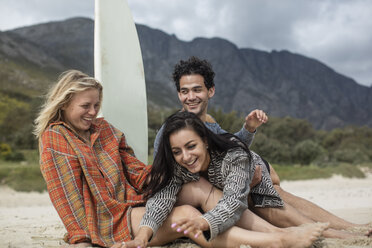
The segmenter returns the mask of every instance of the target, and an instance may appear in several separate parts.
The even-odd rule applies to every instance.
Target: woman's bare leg
[[[237,247],[242,244],[246,244],[255,247],[272,247],[277,248],[286,247],[293,248],[310,246],[322,233],[326,226],[323,224],[315,224],[304,227],[298,227],[294,228],[288,233],[263,233],[250,231],[237,227],[233,227],[222,233],[209,243],[201,236],[195,239],[192,235],[188,237],[195,241],[195,242],[203,247]],[[159,229],[156,235],[149,245],[162,245],[172,241],[184,235],[175,231],[171,226],[171,224],[182,218],[194,218],[201,215],[199,211],[190,206],[181,206],[175,208],[164,223]],[[145,208],[133,208],[131,216],[131,222],[133,234],[135,236],[139,229],[139,224],[145,211]]]
[[[184,185],[181,191],[178,195],[177,200],[177,205],[183,205],[188,204],[201,209],[206,212],[214,208],[222,197],[223,194],[221,190],[218,189],[213,186],[206,179],[202,178],[198,181],[189,183]],[[283,230],[271,224],[247,209],[248,210],[244,211],[241,218],[236,224],[238,226],[245,229],[260,232],[278,232]]]
[[[158,230],[155,236],[151,241],[149,245],[154,246],[158,245],[163,245],[167,243],[171,242],[178,238],[186,236],[182,233],[178,232],[171,227],[172,223],[176,222],[178,220],[185,218],[196,218],[202,214],[196,209],[190,206],[185,205],[183,206],[179,206],[174,208],[168,217],[163,224]],[[134,237],[138,233],[141,220],[146,211],[144,207],[138,207],[132,209],[131,214],[131,220],[132,234]]]

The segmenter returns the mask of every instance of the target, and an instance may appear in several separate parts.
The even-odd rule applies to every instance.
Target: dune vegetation
[[[346,177],[353,177],[364,178],[366,170],[372,171],[372,129],[367,127],[360,127],[350,126],[327,131],[323,130],[315,130],[308,121],[289,117],[280,118],[270,117],[269,122],[260,127],[252,144],[251,149],[262,156],[273,165],[282,180],[293,180],[323,178],[328,178],[335,174],[339,174]],[[6,185],[19,191],[42,191],[46,189],[39,167],[39,157],[37,149],[37,142],[31,133],[32,129],[32,115],[22,116],[28,119],[28,123],[23,121],[17,127],[13,127],[10,135],[5,135],[0,143],[0,185]],[[148,118],[149,124],[149,164],[153,162],[152,147],[157,131],[167,116],[176,111],[176,109],[160,110],[149,108]],[[220,110],[213,109],[209,112],[223,128],[230,132],[235,132],[241,128],[244,117],[235,112],[224,113]],[[1,122],[7,120],[0,117],[0,125],[6,128],[6,124]],[[18,107],[22,109],[22,103]]]

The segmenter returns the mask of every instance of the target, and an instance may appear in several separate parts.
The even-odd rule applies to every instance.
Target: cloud
[[[371,56],[372,42],[372,19],[370,15],[372,11],[372,1],[364,0],[316,0],[312,1],[302,0],[283,0],[279,1],[265,0],[240,0],[224,1],[206,0],[172,1],[154,0],[151,5],[147,0],[130,0],[129,3],[136,21],[162,30],[172,34],[183,40],[190,40],[198,36],[209,37],[217,36],[228,39],[239,46],[259,49],[268,51],[275,50],[287,50],[320,60],[337,71],[354,79],[358,82],[367,85],[372,84],[372,60]]]
[[[358,0],[360,1],[341,1],[336,3],[335,1],[327,1],[319,3],[318,14],[315,21],[310,19],[302,22],[296,27],[296,31],[293,38],[297,40],[299,52],[308,56],[312,56],[326,63],[342,74],[353,77],[360,83],[367,85],[372,85],[372,60],[370,55],[372,54],[372,33],[368,30],[372,30],[372,21],[370,17],[372,12],[372,1]]]
[[[135,22],[165,31],[170,34],[174,34],[182,40],[189,41],[196,37],[219,37],[227,39],[243,48],[253,48],[267,51],[276,50],[287,50],[320,60],[340,73],[353,78],[359,83],[367,85],[372,85],[372,34],[372,0],[282,0],[278,1],[272,0],[187,0],[128,0]],[[58,0],[0,0],[0,30],[4,30],[31,24],[64,19],[77,16],[94,17],[94,1]]]
[[[88,1],[64,0],[63,1],[55,0],[0,0],[0,30],[7,30],[22,26],[32,25],[33,24],[66,19],[71,17],[84,16],[94,18],[94,1],[92,0]]]

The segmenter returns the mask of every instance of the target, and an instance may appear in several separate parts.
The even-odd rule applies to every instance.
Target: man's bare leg
[[[264,208],[252,208],[254,213],[255,213],[259,216],[275,226],[283,228],[303,225],[304,224],[316,223],[316,222],[302,214],[301,212],[297,211],[294,207],[289,204],[285,202],[284,207],[280,208],[272,208],[268,207]],[[323,232],[324,237],[331,238],[348,238],[358,236],[358,234],[353,234],[349,232],[329,228]]]
[[[317,223],[303,227],[297,227],[293,228],[290,232],[286,233],[280,232],[269,233],[255,232],[240,228],[235,226],[222,233],[215,238],[211,243],[213,247],[238,247],[242,244],[246,244],[251,246],[253,248],[259,247],[270,248],[299,248],[310,247],[312,243],[318,239],[322,234],[322,233],[328,224],[321,223]]]
[[[274,186],[277,191],[285,203],[290,205],[303,215],[311,219],[316,222],[326,222],[330,223],[330,228],[338,230],[346,229],[352,227],[361,227],[369,225],[367,224],[358,224],[352,223],[341,218],[331,213],[317,205],[303,198],[294,195],[284,190],[280,185],[280,179],[274,168],[270,164],[270,175]],[[372,230],[370,230],[365,234],[369,236],[372,235]]]
[[[311,219],[315,221],[322,222],[326,222],[326,221],[330,223],[330,227],[338,230],[358,226],[363,226],[361,225],[355,224],[347,221],[333,214],[313,203],[305,199],[296,196],[282,189],[279,185],[274,185],[275,188],[285,202],[289,204],[295,208],[304,215]]]
[[[312,219],[307,215],[302,212],[305,211],[310,213],[316,215],[315,210],[310,207],[306,210],[300,207],[299,209],[293,206],[290,202],[292,202],[299,198],[286,192],[280,188],[280,182],[279,177],[273,168],[270,165],[270,174],[275,187],[283,200],[285,205],[283,208],[254,208],[250,203],[250,209],[265,220],[274,225],[282,228],[294,226],[298,226],[303,224],[319,222],[328,222],[327,218]],[[348,232],[334,229],[330,224],[330,228],[323,232],[323,236],[331,238],[347,238],[357,236],[357,234],[353,234]],[[307,202],[303,205],[310,206],[309,201],[303,200]],[[313,204],[319,210],[320,208]],[[313,211],[314,213],[310,212]]]

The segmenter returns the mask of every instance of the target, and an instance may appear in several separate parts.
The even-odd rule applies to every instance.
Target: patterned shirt
[[[263,173],[263,177],[260,183],[253,188],[254,192],[260,196],[258,205],[268,206],[264,204],[270,204],[271,207],[284,205],[278,194],[273,187],[271,180],[264,163],[258,155],[252,152],[252,160],[250,164],[248,154],[241,147],[231,149],[223,153],[211,152],[211,161],[208,168],[208,180],[216,187],[223,190],[223,196],[219,201],[215,208],[205,213],[202,217],[208,222],[210,233],[210,240],[214,238],[220,233],[231,227],[240,219],[241,215],[248,207],[247,199],[250,189],[249,185],[252,179],[256,165],[260,165],[261,169],[268,173]],[[142,219],[140,226],[147,226],[152,229],[154,235],[171,211],[176,201],[177,195],[183,184],[201,179],[198,173],[193,174],[175,162],[175,174],[168,185],[148,200],[146,206],[146,212]]]
[[[144,203],[144,198],[140,191],[151,168],[137,160],[131,148],[127,145],[124,134],[101,118],[92,125],[91,130],[90,144],[84,142],[82,138],[64,122],[52,123],[42,135],[40,143],[40,168],[46,182],[50,198],[68,232],[67,237],[69,243],[88,242],[106,247],[111,246],[116,242],[127,241],[131,239],[130,217],[130,207]]]

